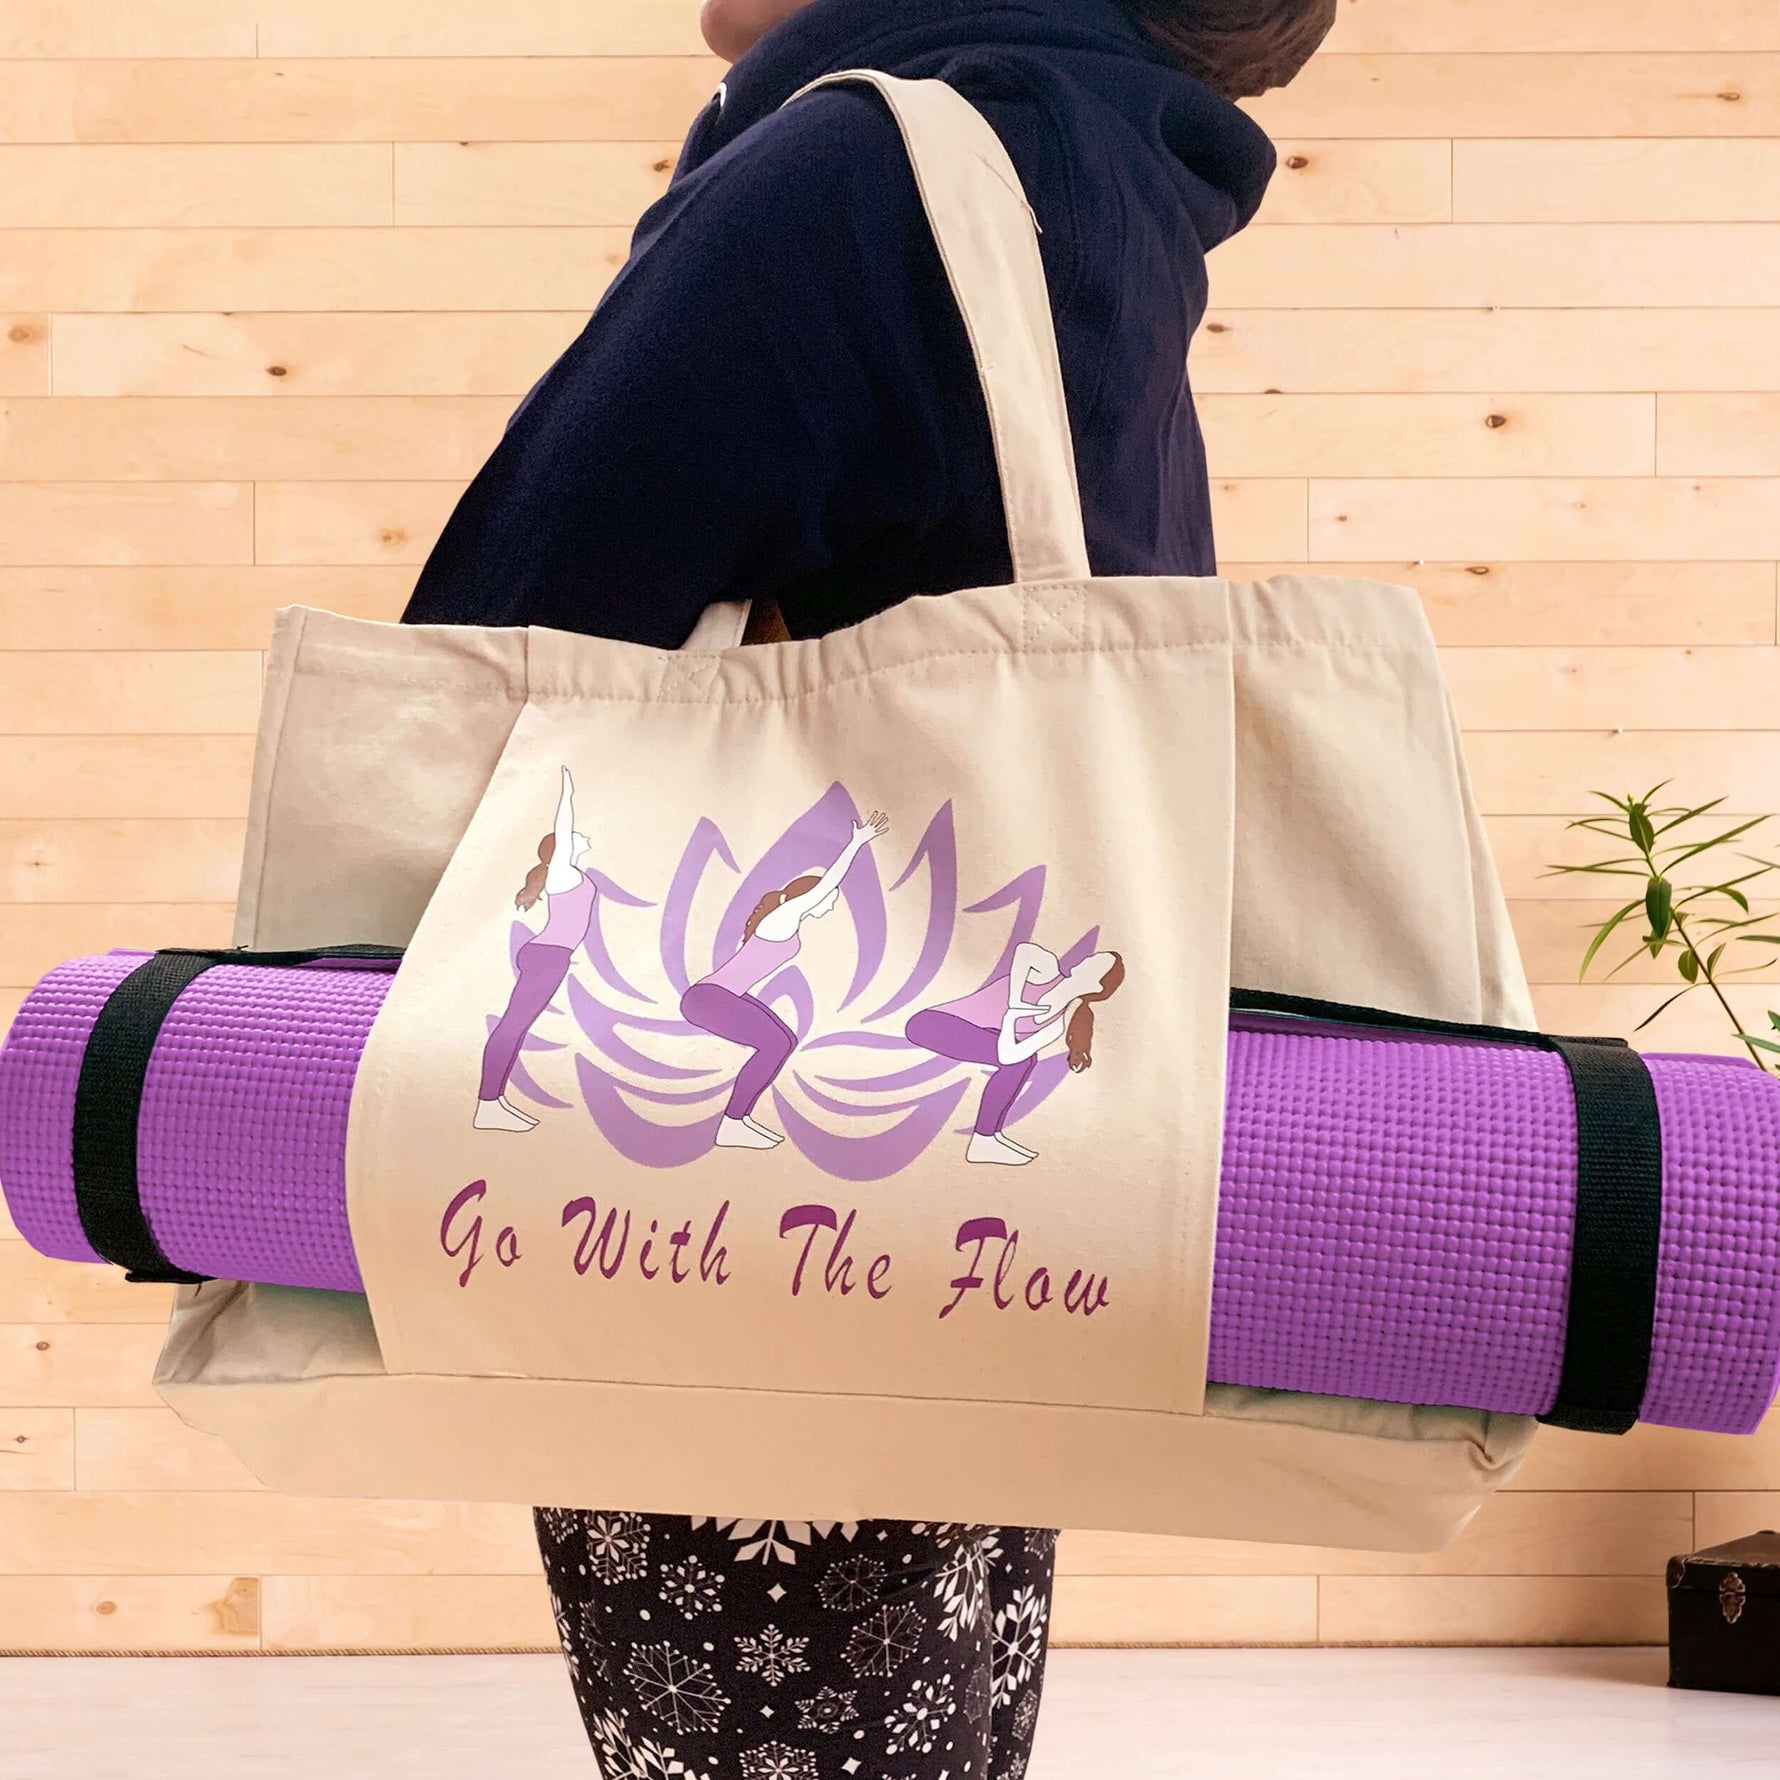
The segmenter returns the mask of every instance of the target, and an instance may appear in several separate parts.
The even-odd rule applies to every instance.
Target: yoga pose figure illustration
[[[991,1067],[965,1154],[968,1162],[1018,1166],[1031,1162],[1038,1153],[1008,1137],[1003,1128],[1042,1051],[1061,1037],[1067,1042],[1069,1069],[1075,1074],[1090,1068],[1096,1004],[1109,1000],[1123,982],[1126,970],[1118,952],[1094,952],[1066,973],[1055,955],[1033,942],[1023,942],[1015,948],[1010,970],[968,995],[918,1011],[908,1021],[904,1032],[911,1043],[945,1057]]]
[[[772,1149],[784,1138],[752,1117],[756,1103],[782,1070],[797,1045],[796,1033],[751,992],[801,951],[800,926],[805,919],[824,917],[835,906],[843,879],[859,853],[888,830],[885,815],[875,811],[853,826],[852,836],[832,865],[819,875],[801,876],[762,897],[748,918],[741,946],[726,962],[687,989],[681,1001],[681,1014],[690,1024],[752,1051],[737,1076],[714,1141],[720,1147]]]
[[[539,1121],[508,1103],[504,1094],[524,1039],[566,981],[574,952],[587,939],[598,891],[593,878],[578,867],[592,843],[574,828],[572,779],[565,766],[553,830],[540,840],[537,859],[515,898],[516,908],[529,911],[542,897],[547,905],[544,926],[520,946],[516,959],[516,979],[506,1008],[484,1047],[475,1124],[478,1129],[518,1132],[533,1129]]]

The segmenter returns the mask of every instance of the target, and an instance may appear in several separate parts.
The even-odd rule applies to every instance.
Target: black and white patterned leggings
[[[1043,1681],[1056,1541],[1053,1531],[941,1523],[716,1520],[539,1507],[534,1517],[570,1678],[604,1780],[1009,1780],[1025,1776]]]

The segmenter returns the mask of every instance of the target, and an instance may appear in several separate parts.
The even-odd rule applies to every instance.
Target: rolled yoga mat
[[[1551,1412],[1564,1375],[1578,1198],[1578,1099],[1564,1055],[1534,1044],[1240,1012],[1232,1016],[1208,1372],[1214,1383],[1535,1415]],[[134,1151],[142,1212],[162,1255],[195,1275],[362,1292],[347,1216],[344,1171],[348,1111],[357,1063],[391,980],[390,966],[273,968],[216,963],[178,993],[147,1061]],[[1780,1083],[1745,1058],[1650,1053],[1643,1058],[1660,1120],[1661,1206],[1647,1372],[1639,1420],[1731,1434],[1752,1431],[1773,1401],[1780,1368]],[[107,1000],[145,955],[117,953],[75,960],[52,971],[28,996],[0,1053],[0,1183],[19,1233],[43,1255],[96,1262],[76,1202],[73,1149],[76,1096],[88,1040]]]

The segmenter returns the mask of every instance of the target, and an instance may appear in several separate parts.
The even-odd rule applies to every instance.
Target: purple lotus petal
[[[987,913],[1015,904],[1016,914],[1000,960],[982,980],[985,985],[1011,970],[1013,956],[1018,945],[1031,939],[1042,902],[1046,878],[1046,868],[1041,865],[1029,869],[986,898],[967,907],[964,912],[968,914]]]
[[[607,1075],[613,1084],[623,1095],[661,1105],[694,1105],[711,1100],[715,1096],[727,1097],[733,1085],[729,1077],[686,1090],[657,1089]],[[594,1068],[599,1068],[588,1059],[577,1059]]]
[[[690,986],[691,976],[686,954],[691,909],[709,862],[717,858],[732,871],[739,869],[721,831],[707,818],[701,818],[682,853],[664,903],[659,946],[662,965],[670,983],[680,995]]]
[[[567,1110],[572,1103],[557,1098],[541,1088],[521,1063],[516,1062],[510,1074],[510,1084],[518,1088],[524,1097],[534,1103],[554,1110]]]
[[[610,1008],[590,994],[575,1001],[577,1021],[585,1035],[597,1044],[604,1042],[606,1034],[620,1026],[634,1030],[653,1032],[683,1037],[696,1030],[681,1018],[656,1018]]]
[[[906,884],[925,861],[929,873],[929,914],[921,950],[907,979],[890,1000],[867,1015],[869,1022],[885,1018],[909,1004],[931,984],[945,961],[955,931],[958,889],[958,863],[952,801],[948,800],[934,816],[903,873],[889,886],[892,895]]]
[[[542,1039],[528,1032],[521,1041],[522,1051],[542,1052],[559,1051],[567,1048],[564,1043]],[[488,1033],[490,1036],[499,1023],[500,1016],[489,1014],[484,1017]]]
[[[584,874],[595,882],[598,892],[598,899],[608,900],[621,906],[636,908],[645,908],[658,906],[649,900],[628,891],[603,872],[596,869],[590,869]]]
[[[799,1150],[823,1171],[839,1179],[856,1182],[882,1180],[897,1173],[918,1158],[946,1126],[967,1086],[961,1082],[954,1093],[937,1095],[888,1130],[867,1136],[847,1137],[823,1130],[801,1115],[776,1087],[773,1092],[774,1103],[787,1133]]]
[[[1100,929],[1096,926],[1089,929],[1079,940],[1058,958],[1065,973],[1074,969],[1093,953],[1098,943]]]
[[[689,1080],[714,1073],[710,1068],[691,1068],[658,1061],[634,1049],[616,1031],[620,1023],[679,1036],[689,1035],[693,1030],[685,1021],[640,1020],[607,1008],[572,977],[568,984],[570,1006],[583,1033],[611,1060],[639,1073],[662,1079]]]
[[[902,1033],[883,1033],[858,1030],[831,1033],[806,1040],[800,1048],[810,1050],[847,1046],[869,1049],[907,1050],[911,1048]]]
[[[601,1070],[584,1057],[577,1057],[576,1066],[584,1104],[603,1136],[622,1156],[641,1165],[658,1168],[681,1166],[707,1153],[712,1147],[721,1114],[690,1125],[663,1125],[636,1113],[622,1100],[617,1085]]]
[[[649,1002],[652,998],[637,988],[620,972],[611,956],[602,923],[604,888],[596,898],[582,948],[599,976],[609,987],[640,1001]],[[630,906],[651,906],[629,897]]]
[[[854,1118],[863,1115],[877,1115],[908,1111],[928,1104],[936,1098],[944,1098],[944,1089],[937,1095],[925,1095],[898,1102],[864,1103],[854,1100],[843,1100],[824,1093],[812,1085],[811,1081],[801,1074],[795,1074],[795,1078],[810,1100],[817,1106],[845,1117]]]
[[[833,1088],[854,1088],[870,1091],[887,1091],[914,1086],[945,1076],[958,1066],[950,1057],[934,1056],[909,1068],[873,1077],[851,1077],[831,1075],[819,1075],[813,1078]]]

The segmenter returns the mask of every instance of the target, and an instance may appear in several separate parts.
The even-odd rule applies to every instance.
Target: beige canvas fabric
[[[302,610],[281,613],[269,668],[236,939],[260,947],[375,939],[410,947],[356,1084],[347,1173],[365,1298],[229,1283],[182,1288],[155,1382],[182,1417],[221,1436],[271,1485],[299,1492],[489,1499],[804,1518],[898,1517],[1084,1526],[1389,1549],[1439,1547],[1518,1464],[1533,1431],[1526,1419],[1206,1385],[1205,1356],[1230,982],[1525,1027],[1533,1018],[1426,622],[1412,590],[1354,579],[1095,579],[1088,574],[1057,356],[1030,213],[993,131],[949,87],[864,75],[897,115],[981,370],[1002,474],[1016,585],[912,601],[828,639],[740,648],[744,610],[717,608],[678,655],[550,632],[388,627]],[[533,983],[550,994],[499,1100],[489,1097],[483,1043]],[[962,1026],[1008,1071],[1032,1067],[1003,1138],[972,1129],[992,1064],[950,1052]],[[761,1024],[753,989],[796,1041],[773,1080],[738,1113]],[[560,844],[533,908],[513,908],[545,832]],[[1083,995],[1097,995],[1090,1067],[1072,1071]]]

